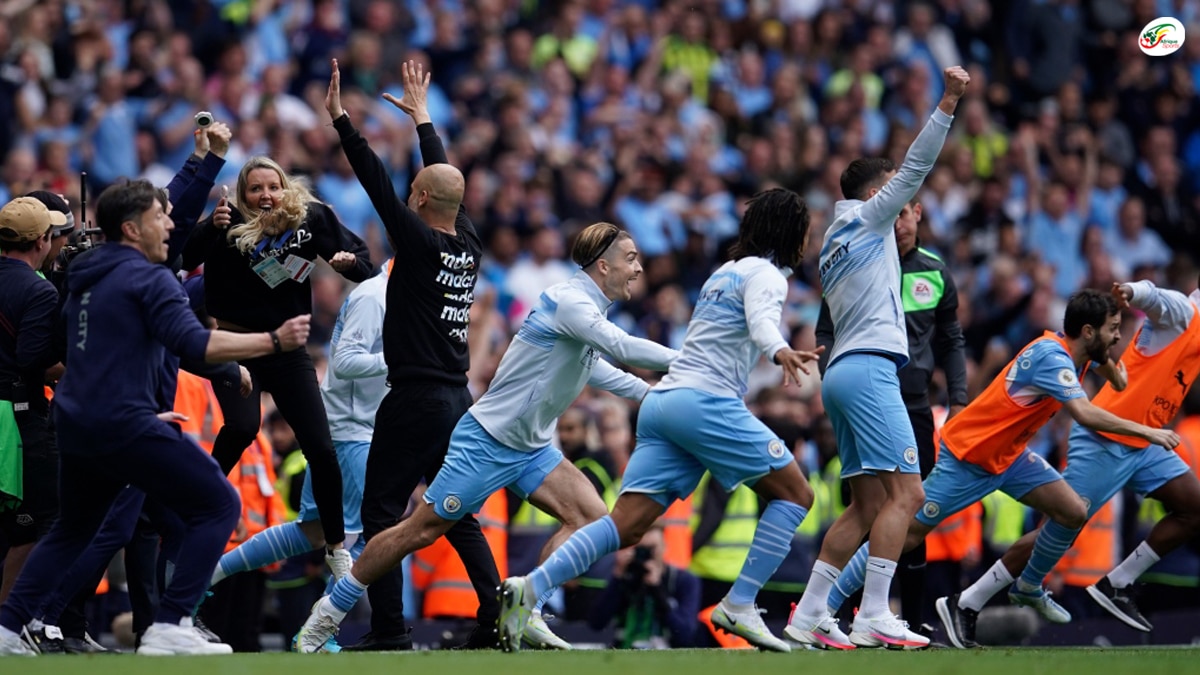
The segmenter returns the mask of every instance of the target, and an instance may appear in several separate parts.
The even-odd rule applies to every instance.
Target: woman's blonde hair
[[[307,215],[309,202],[317,201],[304,179],[289,176],[277,162],[265,156],[256,156],[250,158],[243,166],[238,176],[235,195],[231,199],[231,205],[236,206],[245,219],[244,223],[230,228],[226,239],[235,243],[236,247],[244,253],[251,251],[264,237],[267,225],[282,221],[287,229],[297,229]],[[260,210],[256,204],[242,203],[242,199],[248,186],[248,174],[255,169],[269,169],[278,174],[283,191],[276,207],[266,212]]]

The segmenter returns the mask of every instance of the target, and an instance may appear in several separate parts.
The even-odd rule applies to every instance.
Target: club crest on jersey
[[[937,503],[931,502],[926,502],[922,509],[923,514],[928,518],[932,519],[937,518],[940,512],[940,507]]]
[[[786,450],[782,441],[775,439],[770,442],[768,446],[768,454],[773,458],[777,459],[782,457]]]
[[[905,449],[903,455],[904,459],[908,464],[912,465],[917,463],[918,459],[918,454],[916,448],[909,447]]]
[[[450,514],[457,513],[461,508],[462,504],[460,498],[454,495],[451,495],[444,498],[442,504],[444,510]]]

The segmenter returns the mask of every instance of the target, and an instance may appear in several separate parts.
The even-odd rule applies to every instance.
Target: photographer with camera
[[[700,610],[700,584],[697,578],[685,570],[671,566],[664,561],[665,543],[661,524],[656,524],[649,529],[636,546],[617,551],[611,580],[593,606],[589,620],[590,628],[602,631],[615,621],[613,647],[627,649],[658,649],[691,647],[698,624],[697,616]]]

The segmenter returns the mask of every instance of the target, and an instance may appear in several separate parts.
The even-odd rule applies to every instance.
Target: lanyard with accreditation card
[[[265,257],[251,268],[269,287],[274,288],[289,279],[299,282],[305,281],[311,273],[314,266],[314,262],[290,253],[282,264],[277,257]],[[255,256],[262,256],[269,245],[272,250],[280,249],[295,233],[292,229],[281,235],[277,240],[271,237],[265,238],[258,244],[254,251]]]

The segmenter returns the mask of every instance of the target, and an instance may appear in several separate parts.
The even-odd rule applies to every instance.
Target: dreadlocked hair
[[[796,192],[781,188],[775,188],[755,194],[750,200],[740,223],[738,239],[729,251],[734,260],[755,256],[773,260],[778,266],[796,268],[803,259],[810,224],[807,204]]]

